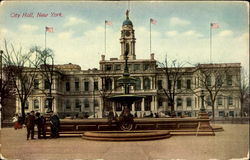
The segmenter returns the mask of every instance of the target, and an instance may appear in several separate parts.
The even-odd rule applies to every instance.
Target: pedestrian
[[[31,139],[34,139],[34,132],[35,122],[35,118],[34,111],[31,111],[30,114],[29,113],[25,120],[25,122],[27,130],[27,139],[28,141],[31,134]]]
[[[46,121],[44,117],[39,114],[41,113],[37,112],[36,115],[37,119],[36,117],[36,121],[38,132],[38,139],[41,139],[43,135],[43,138],[46,138],[45,125]]]
[[[59,137],[59,133],[60,121],[58,116],[56,116],[58,115],[52,112],[54,111],[51,111],[52,115],[49,120],[51,125],[50,124],[51,128],[51,138],[58,138]]]
[[[18,120],[19,119],[18,114],[15,114],[13,118],[12,117],[12,121],[14,125],[14,129],[16,130],[21,128],[21,125]]]

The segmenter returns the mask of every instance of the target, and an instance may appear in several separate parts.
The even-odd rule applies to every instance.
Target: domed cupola
[[[127,20],[123,21],[123,26],[128,25],[133,26],[133,24],[131,20],[129,18],[129,10],[127,10],[126,13],[126,19]]]

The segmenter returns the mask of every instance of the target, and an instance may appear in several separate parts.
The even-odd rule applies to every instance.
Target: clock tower
[[[135,42],[136,40],[132,22],[129,18],[129,12],[127,9],[126,14],[126,19],[123,23],[121,33],[120,44],[121,42],[121,52],[120,59],[123,59],[124,61],[125,55],[125,51],[128,52],[128,59],[130,60],[134,60],[136,59],[135,50]]]

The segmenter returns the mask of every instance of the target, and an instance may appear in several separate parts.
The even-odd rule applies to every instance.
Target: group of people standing
[[[59,137],[59,131],[60,121],[58,116],[51,111],[48,115],[50,115],[48,118],[49,124],[46,124],[46,118],[38,112],[31,111],[30,114],[29,112],[25,118],[25,122],[24,123],[26,127],[27,131],[27,140],[29,140],[29,138],[34,139],[34,130],[36,125],[37,127],[37,131],[38,139],[46,138],[46,129],[47,125],[49,125],[51,129],[50,138],[55,138]],[[16,114],[13,118],[14,125],[14,129],[17,129],[22,128],[22,122],[17,120],[16,122],[17,116]]]

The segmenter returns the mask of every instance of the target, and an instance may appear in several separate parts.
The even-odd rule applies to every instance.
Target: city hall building
[[[170,110],[168,98],[162,89],[167,89],[174,80],[167,80],[166,75],[163,69],[159,67],[153,53],[152,53],[145,59],[137,59],[135,50],[136,40],[132,22],[128,16],[122,25],[120,41],[121,51],[119,58],[115,58],[105,59],[105,55],[102,55],[99,64],[99,69],[82,70],[79,65],[69,63],[55,66],[55,71],[53,75],[52,96],[54,97],[52,107],[53,111],[58,113],[60,117],[71,116],[76,116],[87,115],[100,118],[106,115],[111,108],[119,115],[123,109],[120,104],[109,101],[107,97],[115,95],[123,94],[123,88],[119,86],[117,82],[118,78],[122,76],[125,63],[125,49],[128,49],[128,64],[130,75],[136,79],[136,84],[130,88],[130,93],[145,97],[140,101],[135,102],[132,106],[132,115],[136,112],[138,117],[142,117],[151,113],[163,113],[167,114]],[[176,86],[176,91],[181,90],[175,97],[174,107],[177,115],[197,116],[202,103],[201,98],[201,93],[204,93],[205,105],[207,112],[211,115],[212,110],[211,103],[209,99],[209,93],[206,89],[207,86],[201,85],[201,81],[200,76],[202,68],[213,69],[220,68],[221,74],[225,74],[224,70],[230,68],[230,73],[228,71],[220,90],[217,94],[215,102],[215,117],[226,116],[235,116],[240,115],[240,91],[239,87],[241,68],[240,63],[222,63],[220,64],[200,64],[194,67],[184,67],[180,69],[183,73]],[[42,75],[38,75],[34,82],[34,88],[31,95],[28,99],[26,106],[26,112],[33,110],[45,113],[48,106],[48,102],[44,91],[49,89]],[[212,73],[209,82],[211,87],[217,81],[216,77]],[[20,103],[17,97],[16,108],[17,112],[21,112]]]

